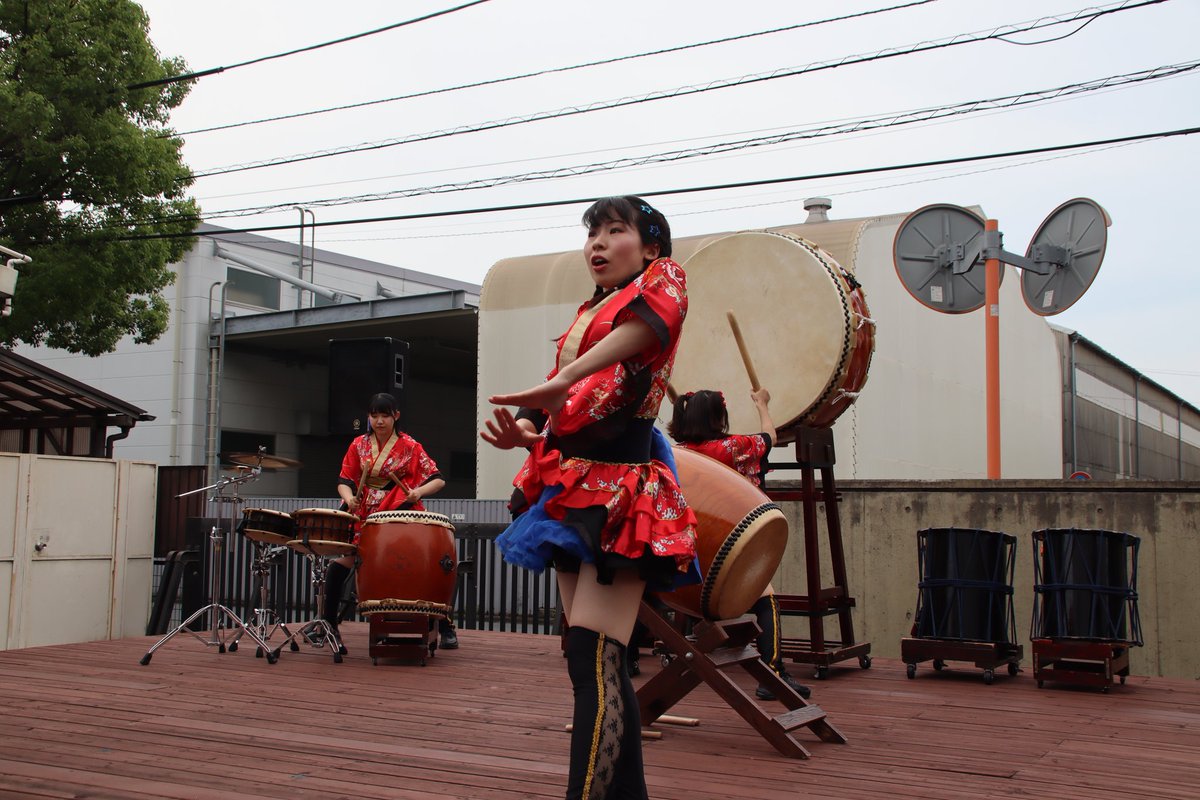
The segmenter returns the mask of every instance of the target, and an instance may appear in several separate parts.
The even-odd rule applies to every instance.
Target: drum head
[[[726,236],[698,250],[683,264],[687,277],[689,308],[672,375],[672,386],[681,393],[703,389],[722,390],[726,396],[731,431],[748,432],[760,430],[759,417],[750,398],[750,383],[725,313],[734,312],[758,377],[771,394],[771,410],[778,429],[799,423],[807,410],[825,400],[843,377],[854,341],[854,325],[839,267],[831,256],[810,242],[782,234],[763,232],[743,232]]]
[[[729,549],[720,566],[715,561],[710,573],[712,580],[707,580],[702,591],[702,604],[711,619],[731,619],[746,613],[767,587],[782,559],[788,539],[788,524],[780,508],[770,506],[735,530],[726,541]]]
[[[378,512],[368,515],[365,521],[367,524],[378,523],[425,524],[433,524],[453,530],[453,526],[447,516],[433,512],[408,510]]]

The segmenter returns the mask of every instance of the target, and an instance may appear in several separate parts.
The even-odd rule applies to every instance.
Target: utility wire
[[[938,0],[917,0],[907,3],[782,27],[630,55],[621,56],[579,64],[548,69],[390,97],[289,114],[218,125],[175,133],[164,133],[163,136],[185,136],[229,129],[353,109],[510,82],[552,74],[566,72],[727,43],[900,10],[931,3]]]
[[[229,65],[128,85],[126,89],[133,90],[192,80],[271,60],[282,58],[347,42],[421,22],[469,8],[490,1],[488,0],[471,0],[458,6],[367,31],[312,45],[302,47],[283,52],[256,58]]]
[[[560,167],[489,178],[479,178],[420,187],[302,201],[305,206],[327,207],[445,193],[590,174],[683,160],[791,142],[888,128],[1040,103],[1104,89],[1109,89],[1186,74],[1200,68],[1200,60],[1041,90],[1024,92],[996,98],[967,101],[951,105],[893,113],[878,117],[847,121],[842,123],[642,156],[632,156],[589,164]],[[294,201],[230,209],[205,213],[206,220],[245,216],[294,207],[298,201]]]
[[[1082,142],[986,154],[804,175],[681,188],[637,191],[632,194],[649,198],[772,185],[941,166],[1105,146],[1116,144],[1177,137],[1200,133],[1200,126],[1188,128]],[[374,223],[463,216],[585,204],[595,201],[595,196],[578,198],[444,211],[435,211],[308,223],[309,228],[322,228]],[[282,224],[205,232],[205,235],[225,235],[299,229],[299,224]],[[130,234],[114,237],[120,241],[193,237],[195,232],[183,233],[158,233]]]
[[[960,34],[944,39],[885,49],[877,52],[843,57],[839,59],[722,80],[629,98],[598,102],[582,107],[572,107],[444,130],[296,155],[226,166],[195,173],[194,178],[207,177],[388,148],[410,143],[503,128],[548,119],[553,119],[724,89],[845,66],[995,39],[1009,35],[1161,3],[1166,0],[1125,0],[1108,6],[1084,9],[1061,17],[1044,17],[1036,20],[1002,26],[983,32]]]

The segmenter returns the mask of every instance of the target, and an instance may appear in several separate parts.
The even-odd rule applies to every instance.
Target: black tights
[[[761,660],[778,673],[784,672],[782,661],[779,651],[780,635],[780,627],[778,605],[773,594],[760,597],[749,610],[754,615],[762,631],[756,640]]]
[[[647,800],[642,758],[640,714],[636,694],[625,666],[625,646],[606,636],[585,628],[570,626],[566,641],[566,654],[574,695],[573,729],[571,736],[570,765],[566,800]]]

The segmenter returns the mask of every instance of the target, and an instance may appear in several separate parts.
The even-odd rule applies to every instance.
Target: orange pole
[[[1001,264],[999,258],[990,258],[985,260],[985,338],[987,469],[988,479],[1000,479],[1001,473],[999,350],[999,293]],[[985,231],[998,231],[998,220],[988,218],[985,222]]]

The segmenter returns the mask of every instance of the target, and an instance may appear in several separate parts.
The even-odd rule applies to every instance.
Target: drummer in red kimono
[[[770,393],[765,387],[751,392],[751,398],[757,410],[762,431],[749,435],[729,433],[728,411],[723,393],[719,391],[703,390],[683,394],[676,399],[668,431],[679,446],[708,456],[732,468],[760,489],[764,486],[769,454],[777,438],[775,426],[769,412]],[[803,697],[808,698],[811,692],[810,688],[797,682],[786,670],[780,654],[780,622],[779,611],[773,588],[769,586],[751,608],[762,630],[757,642],[762,660]],[[756,689],[756,696],[765,700],[775,699],[774,693],[763,684]]]
[[[370,431],[352,441],[343,459],[336,490],[344,503],[344,510],[358,517],[359,529],[368,516],[377,512],[396,510],[425,510],[421,501],[446,486],[436,464],[419,442],[398,428],[399,415],[397,400],[387,392],[372,396],[368,406]],[[336,631],[340,616],[340,602],[346,580],[354,563],[351,557],[331,561],[327,576],[324,610],[326,618]],[[456,634],[448,622],[442,621],[440,647],[452,650],[458,646]]]

